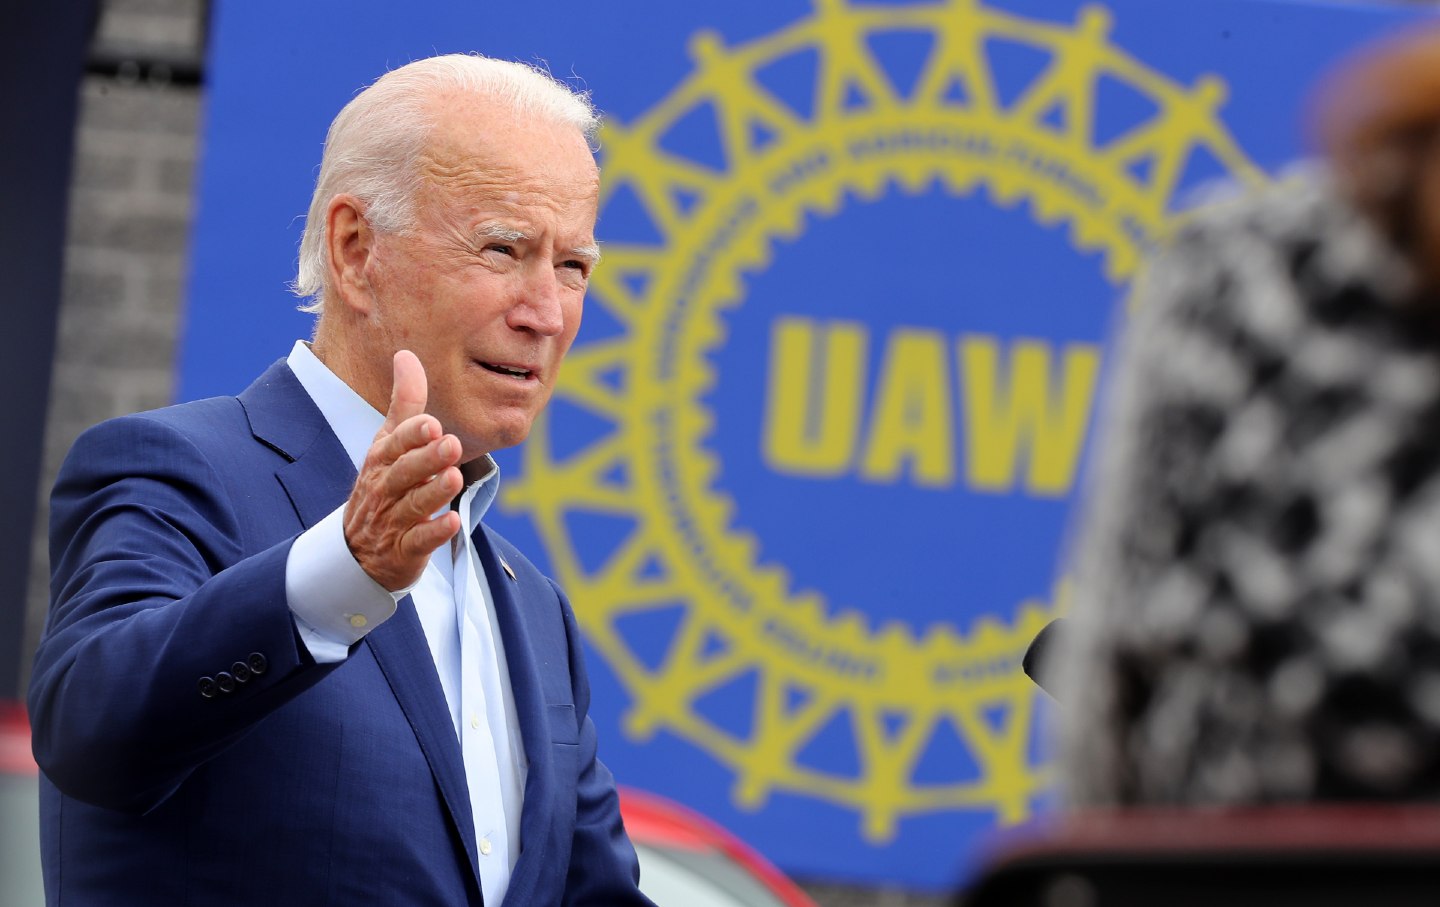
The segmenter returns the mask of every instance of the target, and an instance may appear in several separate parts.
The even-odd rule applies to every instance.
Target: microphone
[[[1057,618],[1041,629],[1028,648],[1022,660],[1022,669],[1043,691],[1058,701],[1060,697],[1056,687],[1055,667],[1059,650],[1063,645],[1067,630],[1064,626],[1068,620],[1064,618]]]

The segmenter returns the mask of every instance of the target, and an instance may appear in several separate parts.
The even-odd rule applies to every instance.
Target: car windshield
[[[34,775],[17,775],[0,771],[0,907],[30,907],[44,902],[40,877],[39,843],[36,828],[38,812],[38,783]]]
[[[673,848],[660,848],[637,843],[636,848],[641,866],[641,887],[645,894],[658,904],[683,904],[687,907],[785,907],[784,903],[779,900],[742,867],[718,852]]]

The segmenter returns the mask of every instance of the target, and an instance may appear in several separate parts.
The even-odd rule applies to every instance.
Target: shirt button
[[[480,725],[479,719],[477,713],[472,712],[470,719],[470,724],[473,729],[479,729]]]
[[[207,676],[199,678],[198,686],[198,690],[201,696],[207,699],[213,699],[217,694],[218,690],[214,678]]]
[[[358,629],[363,628],[368,624],[368,620],[364,614],[354,614],[349,617],[349,622],[352,627]]]
[[[253,675],[257,676],[265,673],[268,667],[268,661],[262,653],[254,652],[249,655],[247,659],[247,663]]]
[[[492,851],[492,844],[488,838],[481,838],[479,845],[480,854],[487,857]]]
[[[235,680],[240,683],[246,683],[251,677],[253,673],[246,662],[238,661],[232,664],[230,673],[234,676]]]

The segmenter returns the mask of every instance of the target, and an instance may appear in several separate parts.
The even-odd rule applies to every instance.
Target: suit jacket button
[[[252,677],[252,671],[246,662],[238,661],[231,666],[230,672],[238,683],[245,683]]]
[[[200,694],[203,698],[210,699],[214,698],[217,694],[217,685],[213,677],[207,676],[203,676],[198,683],[198,689]]]
[[[263,674],[268,668],[268,661],[262,653],[254,652],[249,655],[247,659],[248,666],[252,674],[257,676]]]
[[[218,672],[215,676],[214,680],[215,684],[222,693],[228,694],[233,692],[236,688],[235,678],[227,672]]]

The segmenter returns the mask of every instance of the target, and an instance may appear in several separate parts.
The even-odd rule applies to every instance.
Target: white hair
[[[494,59],[475,54],[449,54],[418,60],[385,74],[349,102],[331,122],[300,248],[297,276],[291,289],[307,301],[300,310],[319,314],[323,309],[329,263],[326,236],[327,206],[336,195],[348,192],[364,202],[366,221],[378,231],[401,231],[414,224],[414,201],[421,177],[419,164],[432,131],[442,115],[431,102],[444,93],[464,93],[500,102],[518,113],[578,129],[592,143],[599,126],[599,117],[586,92],[576,91],[539,68],[521,63]]]

